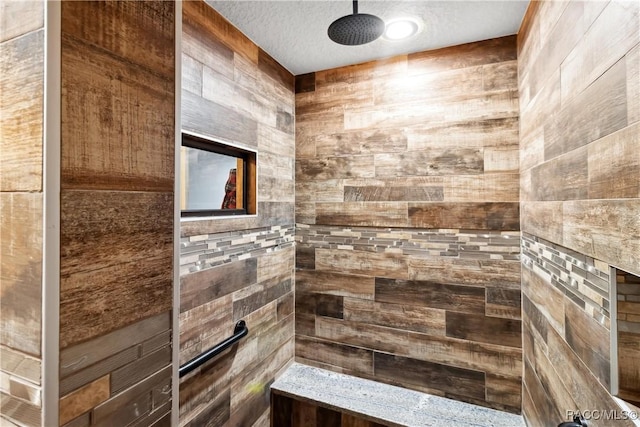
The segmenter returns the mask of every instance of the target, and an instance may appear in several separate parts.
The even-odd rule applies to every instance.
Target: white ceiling
[[[369,44],[360,46],[342,46],[331,41],[327,35],[327,28],[336,19],[352,13],[352,0],[327,0],[323,1],[307,0],[292,1],[272,0],[253,1],[207,0],[209,4],[269,54],[295,75],[409,53],[428,50],[508,35],[516,34],[528,5],[528,0],[510,0],[494,1],[472,0],[425,1],[359,0],[359,12],[377,15],[385,21],[408,16],[421,19],[424,24],[424,31],[408,40],[392,42],[381,38]]]

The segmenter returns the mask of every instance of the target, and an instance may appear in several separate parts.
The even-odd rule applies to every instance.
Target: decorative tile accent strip
[[[210,268],[236,260],[240,260],[255,257],[259,255],[293,246],[295,229],[293,225],[285,226],[278,225],[276,226],[246,230],[182,237],[180,243],[181,252],[180,269],[181,276],[193,272]]]
[[[405,255],[425,255],[458,258],[504,260],[520,260],[520,231],[501,231],[442,229],[420,229],[353,227],[348,227],[296,224],[296,242],[305,245],[312,245],[316,248],[341,249],[376,252],[390,252],[401,253]]]
[[[581,307],[590,315],[599,322],[609,328],[610,310],[610,266],[603,262],[523,232],[522,241],[522,248],[523,266],[535,272],[546,279]]]

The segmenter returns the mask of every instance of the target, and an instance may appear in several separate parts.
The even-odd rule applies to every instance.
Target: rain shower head
[[[383,20],[376,16],[368,14],[359,14],[358,9],[357,0],[353,0],[353,14],[344,16],[334,21],[328,28],[328,35],[330,39],[339,44],[352,46],[365,44],[374,41],[382,35],[385,29],[385,24]]]

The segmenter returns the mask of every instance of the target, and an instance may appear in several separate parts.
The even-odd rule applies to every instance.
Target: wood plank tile
[[[597,323],[594,319],[568,299],[564,297],[565,315],[565,338],[567,343],[576,354],[595,376],[605,388],[610,389],[610,379],[611,372],[610,357],[610,331],[603,326]]]
[[[518,348],[478,342],[465,341],[454,338],[427,335],[420,333],[389,328],[371,324],[367,324],[323,317],[317,317],[315,322],[316,336],[320,339],[333,341],[348,345],[430,362],[455,366],[467,369],[485,372],[487,371],[511,377],[517,377],[521,375],[521,350]]]
[[[161,370],[171,364],[171,359],[172,353],[171,346],[166,346],[132,363],[110,373],[110,388],[112,393],[117,393],[127,388]]]
[[[521,319],[521,291],[514,289],[503,289],[491,287],[486,287],[486,302],[485,315],[493,317],[498,317],[512,319]]]
[[[615,1],[608,4],[587,31],[581,41],[563,63],[561,68],[562,76],[562,97],[563,101],[584,90],[624,56],[628,51],[640,42],[640,30],[637,23],[640,12],[640,7],[636,2]],[[606,55],[598,54],[607,51]]]
[[[451,337],[458,338],[472,341],[496,344],[519,348],[522,346],[521,337],[521,324],[520,320],[496,318],[479,315],[446,311],[446,336]]]
[[[527,268],[522,268],[522,288],[523,294],[535,307],[555,330],[564,335],[565,327],[565,316],[564,312],[565,308],[563,303],[564,297],[563,293],[556,288],[547,280],[541,277]],[[539,332],[546,336],[546,332],[539,330]],[[526,312],[531,313],[531,309]],[[537,320],[534,316],[532,320]]]
[[[173,81],[175,64],[174,43],[174,9],[169,3],[145,3],[99,2],[74,2],[62,5],[62,33],[96,46],[138,66],[144,67]],[[100,16],[100,20],[94,18]]]
[[[508,173],[485,173],[481,175],[458,175],[448,176],[444,178],[444,202],[473,202],[480,200],[487,202],[514,202],[519,201],[519,175]],[[485,157],[487,152],[485,148]]]
[[[346,178],[357,177],[361,178],[366,177],[374,177],[374,159],[372,155],[364,155],[362,156],[336,157],[317,159],[297,159],[295,164],[296,176],[298,179],[319,180]]]
[[[197,96],[187,91],[182,91],[182,125],[184,129],[194,132],[229,141],[234,141],[251,146],[255,145],[257,138],[257,123],[252,119],[220,105]]]
[[[637,256],[640,251],[640,218],[637,214],[640,209],[640,199],[618,199],[620,200],[592,201],[579,201],[565,202],[563,206],[563,242],[564,246],[616,266],[627,271],[640,275],[640,260]],[[613,229],[610,224],[619,224]]]
[[[130,325],[110,333],[62,350],[60,354],[61,377],[65,377],[83,368],[90,366],[99,361],[104,360],[132,346],[139,344],[160,333],[169,330],[171,322],[169,311]]]
[[[315,91],[315,73],[314,72],[295,76],[295,94],[302,93],[311,92]]]
[[[487,372],[485,375],[486,397],[487,402],[498,404],[511,411],[511,412],[520,413],[522,404],[522,378],[513,378],[505,377]]]
[[[0,5],[0,42],[4,42],[9,40],[39,29],[44,26],[44,6],[41,2],[35,1],[21,1],[19,2],[2,2]]]
[[[366,129],[333,133],[329,134],[319,133],[315,139],[315,155],[322,158],[345,155],[360,155],[390,152],[406,151],[408,138],[405,129],[395,129]]]
[[[507,231],[520,229],[519,214],[519,203],[506,202],[470,203],[472,202],[452,203],[426,203],[408,203],[409,224],[414,227],[423,228],[440,228],[449,229],[454,228],[500,230]]]
[[[164,79],[145,69],[129,65],[122,60],[68,36],[63,36],[62,59],[62,183],[62,189],[78,189],[172,191],[174,171],[174,123],[167,118],[173,117],[174,83],[172,79]],[[119,84],[117,92],[112,87],[112,83],[117,80]],[[136,123],[129,126],[123,123]]]
[[[522,231],[542,238],[555,243],[563,244],[563,211],[562,202],[550,201],[552,202],[525,202],[521,204],[521,217]]]
[[[379,108],[363,107],[350,109],[344,112],[344,129],[349,130],[373,128],[387,128],[409,126],[417,122],[436,122],[469,120],[470,121],[516,117],[518,113],[517,90],[506,90],[487,92],[481,97],[470,95],[453,96],[441,99],[439,103],[427,104],[420,102],[402,103],[381,111]]]
[[[588,188],[589,198],[594,199],[631,198],[640,197],[640,156],[640,152],[637,148],[640,143],[640,121],[588,145],[588,178],[589,184]]]
[[[60,412],[59,417],[60,426],[64,424],[96,406],[100,403],[106,401],[109,397],[110,393],[109,376],[107,375],[97,380],[96,380],[73,393],[61,398],[59,408]]]
[[[183,20],[194,26],[202,33],[209,33],[233,51],[243,56],[254,64],[258,64],[258,47],[245,35],[205,2],[198,1],[194,2],[188,2],[183,9]]]
[[[195,59],[184,53],[182,55],[182,67],[181,71],[182,75],[182,89],[189,92],[202,97],[203,75],[203,65]]]
[[[344,312],[344,319],[355,322],[365,323],[405,330],[415,331],[431,335],[444,336],[445,330],[445,310],[428,308],[414,305],[382,303],[354,298],[344,298],[343,304]]]
[[[351,202],[337,203],[324,202],[315,204],[315,220],[313,224],[385,227],[405,227],[408,225],[407,202]]]
[[[438,122],[434,123],[413,123],[407,127],[407,149],[414,151],[423,150],[429,148],[440,148],[444,145],[451,147],[456,147],[472,149],[477,149],[489,147],[499,148],[518,147],[518,118],[514,117],[508,118],[467,120]]]
[[[444,201],[443,187],[389,187],[367,186],[344,186],[344,201],[350,202],[357,201]]]
[[[308,271],[300,270],[296,272],[296,289],[305,292],[319,292],[321,293],[361,299],[373,299],[375,290],[375,278],[367,275],[356,275],[339,272],[321,271]]]
[[[67,276],[77,273],[100,269],[129,262],[161,258],[171,264],[172,248],[173,217],[170,213],[173,209],[173,193],[62,191],[61,196],[61,262],[61,275]]]
[[[440,389],[446,393],[483,399],[485,395],[485,376],[484,372],[475,371],[434,363],[375,352],[374,357],[375,374],[384,378],[388,378],[408,384]]]
[[[250,259],[241,260],[186,275],[181,278],[181,313],[209,301],[225,296],[252,284],[257,283],[257,258],[248,258]]]
[[[415,176],[434,175],[479,174],[483,172],[484,160],[482,151],[477,149],[446,149],[442,150],[433,149],[421,151],[410,151],[398,153],[375,154],[375,177]]]
[[[478,286],[491,286],[503,289],[520,289],[520,261],[496,260],[454,259],[442,257],[427,258],[409,257],[409,280],[425,280],[444,284]]]
[[[15,39],[3,42],[0,51],[0,109],[2,113],[0,149],[2,153],[0,190],[4,192],[11,191],[38,191],[42,189],[44,81],[44,30],[39,30]],[[27,14],[24,18],[42,13],[42,6],[34,2],[2,2],[0,8],[10,16],[23,12]],[[6,30],[8,34],[22,31],[21,19],[14,17],[13,24],[5,27],[5,15],[2,14],[2,32]],[[33,22],[39,25],[37,19]]]
[[[225,339],[231,334],[233,322],[233,303],[231,295],[227,295],[213,300],[193,308],[179,314],[180,363],[185,363],[192,358],[197,356],[219,342]]]
[[[202,412],[198,413],[198,415],[185,425],[194,427],[204,425],[223,425],[230,417],[230,390],[227,389],[217,396],[215,398]]]
[[[235,62],[233,51],[208,31],[203,30],[202,27],[194,23],[188,19],[183,11],[183,28],[182,47],[183,55],[187,55],[192,58],[198,63],[200,68],[207,67],[219,75],[233,80],[235,76],[234,67]],[[183,68],[187,65],[183,62]]]
[[[295,88],[295,79],[293,75],[266,52],[258,47],[258,68],[267,74],[284,87],[293,92]]]
[[[498,38],[446,48],[433,50],[409,55],[409,74],[415,74],[430,73],[459,68],[464,68],[472,66],[516,60],[516,36],[508,36],[506,37]]]
[[[391,278],[406,279],[408,275],[408,270],[407,259],[400,254],[394,253],[378,253],[318,248],[316,251],[316,269],[325,271],[340,272],[351,274],[359,274],[373,276],[382,276]]]
[[[350,370],[356,373],[369,374],[373,374],[373,353],[372,351],[343,344],[305,336],[296,335],[296,340],[295,344],[296,348],[296,357],[318,361],[342,367]]]
[[[233,317],[234,321],[240,320],[244,317],[270,302],[274,301],[292,291],[292,279],[290,276],[289,278],[256,286],[256,291],[248,295],[237,299],[234,296],[233,307]]]
[[[338,83],[354,84],[362,81],[366,81],[387,76],[406,72],[407,68],[407,55],[399,55],[392,57],[343,67],[320,71],[316,72],[316,83],[318,88]]]
[[[588,180],[588,154],[587,147],[582,146],[533,168],[532,169],[531,181],[532,195],[533,200],[545,201],[564,200],[577,200],[587,198],[589,193]]]
[[[431,281],[405,280],[397,280],[377,277],[375,281],[375,301],[379,302],[401,304],[405,306],[415,306],[469,313],[485,313],[485,289],[481,287],[464,286],[443,284]]]
[[[279,282],[283,278],[288,278],[292,276],[294,271],[294,254],[295,250],[292,246],[287,248],[274,250],[265,254],[258,256],[257,261],[257,280],[261,282],[271,279],[277,279]]]
[[[585,90],[564,103],[560,112],[554,120],[545,125],[545,161],[568,152],[623,128],[627,125],[626,96],[626,68],[625,61],[620,61],[604,73]]]
[[[1,277],[0,284],[0,309],[3,313],[0,317],[0,343],[32,355],[41,355],[42,281],[42,245],[43,233],[42,229],[43,199],[42,193],[13,193],[1,192],[0,197],[0,215],[2,219],[0,226],[0,251],[2,255],[0,262]]]
[[[172,265],[170,257],[168,263],[166,256],[112,265],[98,270],[78,272],[61,278],[61,298],[60,311],[61,331],[60,344],[62,348],[99,335],[116,330],[134,322],[166,311],[171,308],[172,294]]]
[[[566,342],[551,329],[549,335],[549,357],[550,363],[554,366],[563,366],[557,372],[559,378],[575,401],[578,407],[588,407],[593,404],[596,407],[615,408],[617,404],[613,400],[611,396],[604,387],[597,382],[588,369],[576,356]],[[622,426],[627,426],[631,427],[634,423],[630,420],[619,420],[618,423]],[[603,426],[607,424],[600,424]]]
[[[434,73],[411,75],[396,75],[392,78],[387,78],[376,80],[376,84],[373,89],[375,105],[385,105],[415,101],[417,100],[435,102],[441,98],[453,95],[464,94],[475,94],[480,95],[484,91],[483,80],[484,75],[482,65],[472,67],[444,70]],[[513,80],[511,86],[515,86],[517,82],[515,75],[506,77]],[[503,85],[497,85],[496,89],[504,89]]]

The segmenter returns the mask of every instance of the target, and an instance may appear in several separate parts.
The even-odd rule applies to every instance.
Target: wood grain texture
[[[443,390],[447,396],[465,396],[483,400],[485,395],[484,373],[480,372],[443,365],[375,352],[374,357],[376,375],[395,381],[401,381],[409,386],[413,385]]]
[[[0,42],[0,109],[2,113],[0,148],[2,159],[0,166],[1,183],[0,190],[4,192],[13,191],[42,191],[44,82],[44,30],[36,30],[17,38]],[[36,2],[26,2],[21,6],[22,2],[3,2],[0,6],[10,17],[19,11],[31,16],[30,11],[34,12],[30,7]],[[15,31],[19,31],[26,23],[14,16]],[[5,14],[0,19],[5,20]],[[10,26],[7,31],[12,30]]]
[[[456,204],[440,203],[409,203],[408,212],[410,225],[417,228],[453,228],[499,230],[519,230],[519,203],[499,203],[465,202]]]
[[[230,335],[236,320],[246,320],[250,332],[245,338],[215,360],[180,381],[180,425],[267,426],[269,418],[269,386],[276,374],[294,358],[294,298],[293,294],[294,248],[260,247],[261,241],[257,240],[254,247],[236,251],[230,246],[231,262],[199,271],[184,271],[181,278],[181,329],[186,332],[180,350],[180,360],[185,360]],[[289,227],[294,221],[294,90],[293,76],[202,0],[183,4],[183,53],[191,59],[185,64],[189,87],[182,95],[182,127],[193,132],[255,148],[259,151],[257,162],[257,216],[183,222],[180,234],[185,238],[246,230],[248,234],[254,229],[275,226]],[[267,251],[257,256],[253,252]]]
[[[427,281],[405,280],[396,280],[384,278],[376,278],[375,301],[413,306],[468,313],[485,313],[485,291],[482,287],[450,285]]]
[[[471,43],[454,47],[434,50],[409,55],[409,70],[411,74],[439,72],[437,71],[447,70],[508,61],[516,59],[516,51],[515,47],[516,39],[515,35],[507,37],[497,38],[482,42]]]
[[[0,5],[0,43],[10,40],[39,29],[44,26],[44,4],[38,1],[17,1],[15,2],[3,2]]]
[[[562,105],[560,113],[545,124],[545,161],[573,150],[627,126],[626,77],[626,65],[624,61],[619,61],[582,92],[569,99]]]
[[[451,337],[465,339],[478,342],[484,342],[519,348],[521,347],[521,322],[517,320],[496,318],[477,315],[462,314],[453,312],[447,312],[446,317],[446,336]]]
[[[68,35],[96,46],[138,66],[146,68],[168,79],[173,81],[174,69],[174,51],[169,48],[174,42],[174,27],[173,16],[174,10],[168,2],[149,2],[145,4],[134,3],[78,1],[64,4],[62,8],[64,32]],[[93,18],[97,16],[108,16],[111,24],[108,30],[103,27],[103,23]]]
[[[62,52],[62,166],[62,189],[127,190],[150,191],[171,191],[173,187],[174,149],[173,123],[166,118],[172,117],[174,93],[173,79],[159,77],[148,70],[129,63],[94,47],[69,35],[64,34]],[[171,49],[173,45],[169,44],[164,48]]]
[[[41,353],[41,328],[43,240],[42,220],[43,212],[43,197],[41,193],[13,193],[1,192],[0,197],[0,214],[2,221],[0,230],[2,237],[0,248],[2,255],[0,259],[0,307],[2,311],[0,318],[0,343],[20,351],[39,357]]]

